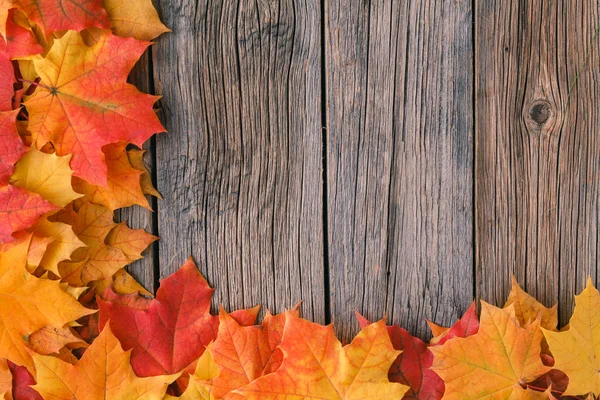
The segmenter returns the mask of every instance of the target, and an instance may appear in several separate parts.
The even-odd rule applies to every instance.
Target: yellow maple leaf
[[[140,40],[151,40],[164,33],[171,31],[161,23],[157,12],[153,5],[151,0],[103,0],[103,5],[107,12],[110,21],[116,34],[125,37],[133,37]]]
[[[209,351],[205,351],[202,356],[198,359],[194,374],[190,380],[188,386],[182,395],[179,397],[166,396],[164,400],[213,400],[215,399],[210,392],[211,391],[202,385],[197,383],[199,381],[209,381],[215,378],[219,375],[218,367]]]
[[[362,330],[349,345],[343,347],[334,335],[332,326],[322,326],[294,316],[288,311],[280,350],[284,353],[283,363],[276,372],[262,377],[233,392],[249,399],[282,399],[286,398],[353,399],[377,398],[382,400],[387,399],[400,399],[409,388],[404,385],[389,382],[388,377],[389,368],[400,353],[393,348],[383,320],[370,325]]]
[[[169,384],[176,379],[178,375],[167,375],[143,378],[137,377],[130,365],[130,352],[123,351],[119,342],[107,325],[86,351],[81,359],[74,365],[51,356],[33,355],[37,374],[37,384],[32,387],[44,397],[58,400],[101,399],[138,400],[158,400],[162,399]]]
[[[27,349],[29,335],[47,326],[59,328],[70,322],[96,311],[86,309],[71,296],[62,290],[58,281],[37,278],[31,275],[26,271],[27,253],[29,246],[29,240],[24,240],[0,254],[0,338],[0,357],[8,359],[16,364],[25,366],[33,372],[33,363]]]
[[[505,308],[512,306],[514,308],[515,316],[523,327],[540,317],[540,327],[551,330],[556,330],[558,323],[558,317],[557,304],[549,309],[540,303],[532,296],[525,292],[519,285],[514,276],[513,275],[511,291],[504,307]]]
[[[62,208],[72,201],[83,196],[75,192],[71,184],[71,180],[73,173],[69,165],[72,155],[68,155],[60,157],[55,154],[49,154],[41,152],[33,145],[26,154],[22,156],[16,164],[14,171],[10,179],[12,184],[26,189],[31,192],[39,194],[43,198],[51,203]]]
[[[554,332],[547,330],[543,330],[551,352],[555,360],[555,368],[565,373],[569,378],[569,383],[564,395],[584,395],[588,393],[600,395],[600,295],[589,277],[584,291],[575,297],[575,307],[574,312],[569,322],[569,329],[563,332]]]
[[[142,172],[140,179],[140,184],[142,188],[143,193],[162,199],[162,197],[158,191],[157,191],[152,182],[151,176],[149,172],[144,163],[143,157],[145,153],[145,150],[132,149],[127,152],[130,161],[132,166]]]
[[[464,338],[454,338],[441,346],[435,346],[428,348],[434,353],[434,361],[431,368],[444,380],[446,386],[444,398],[450,399],[509,398],[519,398],[524,394],[522,386],[547,372],[551,369],[543,365],[540,357],[542,333],[539,327],[539,320],[533,321],[526,328],[522,328],[514,316],[512,308],[500,309],[482,301],[482,310],[479,330],[477,334]]]

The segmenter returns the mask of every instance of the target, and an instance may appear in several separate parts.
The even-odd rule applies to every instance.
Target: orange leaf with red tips
[[[89,184],[85,180],[78,178],[74,178],[74,188],[78,192],[86,195],[87,200],[93,203],[100,204],[113,211],[117,209],[134,205],[138,205],[148,209],[151,209],[149,204],[142,190],[141,183],[141,177],[143,172],[133,167],[125,150],[126,145],[123,141],[118,143],[107,145],[103,149],[107,166],[107,186],[101,186]]]
[[[22,14],[15,16],[15,8],[9,12],[6,28],[6,35],[5,40],[0,39],[0,52],[5,51],[11,59],[39,54],[44,51],[43,47],[38,43],[32,31],[25,24],[26,20],[21,24],[17,23],[17,21],[21,22],[24,18]]]
[[[57,208],[37,194],[31,193],[21,188],[10,185],[0,188],[0,243],[6,243],[14,240],[13,233],[29,228],[38,220],[40,216],[49,211]]]
[[[102,0],[74,0],[64,1],[58,4],[52,0],[37,0],[33,1],[25,0],[7,0],[4,4],[11,4],[25,13],[30,20],[39,26],[47,36],[53,31],[74,30],[81,30],[93,26],[105,29],[109,29],[110,25],[106,12],[102,6]]]
[[[58,155],[74,154],[70,164],[77,176],[94,185],[107,185],[107,168],[102,148],[106,145],[120,141],[142,145],[152,134],[165,131],[152,108],[157,97],[140,93],[134,86],[126,82],[127,75],[149,44],[128,38],[121,38],[104,32],[98,42],[90,47],[86,46],[78,33],[71,31],[55,41],[46,58],[33,60],[41,81],[36,91],[25,104],[30,114],[29,129],[38,148],[51,141]]]
[[[137,294],[127,295],[115,295],[109,288],[103,296],[106,300],[98,299],[101,329],[109,319],[115,334],[122,343],[125,349],[132,349],[132,365],[138,376],[148,376],[175,373],[183,370],[199,358],[208,344],[216,338],[219,322],[218,317],[209,314],[213,291],[190,259],[175,273],[162,281],[155,300],[151,302],[145,311],[127,304],[136,303]],[[241,311],[241,318],[253,322],[258,310]]]
[[[306,321],[287,313],[283,338],[280,348],[284,355],[283,363],[276,372],[262,377],[233,392],[245,396],[248,400],[259,399],[310,398],[329,399],[359,399],[372,398],[396,400],[401,398],[408,389],[405,385],[388,382],[388,370],[399,353],[393,349],[383,321],[372,324],[362,330],[349,345],[343,347],[335,337],[331,325],[326,327]]]

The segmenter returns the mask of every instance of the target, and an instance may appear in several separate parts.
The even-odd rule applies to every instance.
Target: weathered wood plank
[[[135,262],[127,267],[128,272],[134,277],[148,290],[153,293],[155,289],[154,262],[154,247],[157,244],[151,244],[142,254],[144,258]],[[126,221],[129,227],[136,229],[143,229],[150,233],[156,234],[156,230],[154,225],[152,212],[141,207],[135,206],[116,211],[116,219],[120,221]],[[152,88],[148,51],[140,59],[132,71],[129,78],[129,82],[133,84],[141,91],[145,93],[152,93]],[[147,167],[151,170],[153,165],[155,156],[154,151],[153,141],[150,140],[143,146],[147,153],[144,156],[144,160]],[[148,196],[149,203],[153,205],[153,200]]]
[[[216,290],[215,302],[233,310],[261,303],[274,312],[280,312],[303,299],[303,315],[320,322],[325,321],[324,284],[322,166],[320,11],[318,3],[292,0],[244,1],[171,0],[160,5],[165,22],[174,32],[160,39],[154,49],[156,88],[164,96],[162,103],[168,133],[157,138],[158,187],[165,199],[158,204],[160,276],[171,274],[191,254]]]
[[[503,304],[510,288],[511,273],[533,295],[548,305],[560,301],[561,322],[566,323],[573,306],[573,294],[583,288],[588,275],[598,279],[600,202],[600,125],[597,103],[600,94],[598,42],[593,39],[600,20],[597,0],[555,0],[509,1],[477,1],[476,82],[477,107],[476,124],[476,159],[477,287],[478,295],[497,304]]]
[[[398,323],[421,336],[426,336],[425,318],[448,324],[461,315],[473,299],[472,182],[473,171],[472,50],[471,2],[464,0],[380,1],[354,1],[326,0],[327,147],[328,235],[333,320],[340,329],[343,338],[348,339],[357,330],[353,314],[355,309],[372,319],[380,318],[386,313],[391,322]]]

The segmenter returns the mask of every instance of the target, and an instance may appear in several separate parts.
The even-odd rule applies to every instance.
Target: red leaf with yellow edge
[[[552,332],[543,328],[543,332],[555,361],[554,368],[561,370],[569,377],[569,383],[563,395],[584,395],[589,393],[600,395],[600,294],[589,277],[584,291],[575,297],[575,307],[574,312],[569,322],[569,328],[562,332]]]
[[[394,326],[388,326],[387,330],[394,349],[402,351],[391,366],[388,375],[390,381],[400,383],[411,387],[404,396],[404,399],[441,399],[444,392],[444,383],[440,377],[434,372],[430,368],[433,362],[433,353],[428,349],[428,345],[418,338],[412,336],[406,330],[396,325]],[[367,319],[356,313],[361,329],[371,324]]]
[[[72,297],[61,289],[58,281],[37,278],[29,274],[25,268],[30,240],[23,240],[0,254],[0,313],[0,357],[5,358],[19,365],[25,366],[33,372],[33,363],[27,349],[29,345],[28,336],[45,327],[55,327],[60,328],[69,323],[93,312],[83,307]]]
[[[115,295],[110,288],[104,293],[104,300],[98,299],[100,314],[100,329],[110,320],[115,334],[126,349],[132,349],[132,365],[138,376],[149,376],[180,372],[199,358],[208,344],[216,338],[219,318],[210,314],[211,299],[214,291],[198,271],[190,258],[178,271],[162,281],[156,297],[146,310],[128,306],[136,303],[136,295]],[[242,311],[240,317],[245,320],[250,319],[253,324],[258,308],[246,311]]]
[[[21,188],[10,185],[0,188],[0,243],[6,243],[14,240],[13,233],[29,228],[46,212],[56,209],[57,207],[48,202],[37,194],[31,193]]]
[[[107,186],[100,186],[89,184],[84,180],[76,177],[73,181],[75,190],[86,195],[86,199],[93,203],[100,204],[113,211],[120,208],[136,205],[149,209],[151,208],[142,190],[140,182],[143,172],[133,167],[125,150],[127,144],[123,142],[107,145],[103,149],[107,166]]]
[[[400,352],[393,349],[385,325],[384,321],[372,324],[362,330],[349,345],[342,347],[341,343],[336,339],[331,325],[325,327],[302,319],[286,312],[286,320],[282,342],[280,348],[284,355],[283,363],[276,372],[262,377],[234,392],[250,399],[316,398],[323,399],[359,399],[372,398],[396,400],[401,398],[408,389],[405,385],[388,382],[388,370]]]
[[[504,307],[505,308],[512,306],[514,309],[515,315],[522,327],[539,318],[540,318],[540,327],[550,330],[556,330],[558,323],[558,316],[557,305],[550,308],[545,307],[534,298],[523,290],[519,285],[514,276],[513,275],[511,291]]]
[[[134,86],[126,82],[127,75],[149,44],[128,38],[121,38],[105,32],[97,43],[90,47],[86,46],[78,33],[71,31],[55,41],[47,56],[33,61],[41,81],[35,93],[25,103],[30,115],[29,129],[38,148],[52,141],[58,155],[74,154],[71,165],[76,175],[91,184],[103,186],[107,184],[107,168],[102,148],[106,145],[120,141],[141,145],[153,134],[164,130],[152,107],[158,97],[140,93]]]
[[[540,355],[543,336],[539,326],[539,321],[533,321],[527,328],[522,328],[511,310],[496,308],[482,301],[482,310],[479,330],[477,334],[464,338],[454,338],[443,345],[429,347],[434,355],[433,369],[445,382],[445,399],[483,398],[490,395],[496,398],[515,398],[523,394],[525,384],[548,372],[550,368],[543,365]]]
[[[29,19],[40,27],[47,36],[54,31],[73,30],[81,30],[93,26],[105,29],[111,28],[106,12],[102,6],[102,0],[71,0],[58,4],[52,0],[38,0],[34,1],[24,0],[12,0],[12,6],[17,8],[24,12]]]
[[[207,347],[219,371],[216,377],[209,380],[202,379],[205,371],[197,371],[198,375],[192,377],[200,387],[205,388],[214,398],[221,398],[232,391],[238,389],[263,376],[276,371],[282,363],[283,353],[277,348],[281,344],[286,318],[285,313],[273,317],[269,312],[260,326],[242,326],[222,309],[219,317],[220,321],[217,339]],[[297,308],[290,312],[297,317],[298,313]]]
[[[120,344],[107,325],[91,346],[86,351],[81,359],[76,364],[72,365],[54,357],[38,355],[33,355],[37,373],[37,384],[33,387],[45,398],[72,400],[82,399],[133,399],[162,400],[168,386],[177,376],[173,375],[150,377],[143,378],[136,376],[130,364],[130,353],[123,351]]]
[[[476,334],[479,328],[479,320],[478,320],[476,304],[473,302],[465,313],[452,327],[448,328],[441,327],[428,320],[427,322],[434,335],[430,342],[431,345],[442,345],[449,340],[455,337],[459,337],[464,338]]]
[[[36,147],[31,147],[18,161],[15,166],[14,171],[10,179],[11,184],[21,187],[33,193],[37,193],[43,198],[53,204],[60,207],[64,207],[69,203],[83,195],[74,192],[71,183],[73,172],[69,166],[71,155],[61,157],[54,154],[50,154],[39,151]]]
[[[20,138],[17,129],[16,120],[19,110],[0,112],[0,186],[6,185],[14,169],[14,165],[26,150],[26,148]],[[0,92],[1,90],[2,80],[0,80]],[[1,102],[0,98],[0,107],[2,107]]]
[[[9,58],[14,58],[25,57],[43,53],[44,49],[38,43],[33,33],[26,24],[26,20],[21,13],[17,13],[15,16],[15,8],[9,12],[6,28],[6,37],[4,42],[0,37],[0,52],[5,50]]]

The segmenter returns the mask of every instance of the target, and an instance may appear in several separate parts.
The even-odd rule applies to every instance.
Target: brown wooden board
[[[153,50],[156,91],[164,96],[161,102],[167,133],[157,138],[158,189],[165,197],[158,205],[159,260],[162,277],[172,273],[191,255],[216,291],[215,304],[222,304],[229,310],[261,304],[273,312],[280,312],[302,300],[302,312],[305,317],[320,322],[325,322],[325,279],[324,275],[322,166],[320,4],[309,1],[207,1],[172,0],[158,4],[163,20],[174,32],[160,38]]]
[[[419,336],[427,336],[425,317],[442,324],[449,324],[464,312],[473,298],[473,70],[471,2],[454,0],[390,1],[339,1],[327,0],[325,13],[327,97],[327,222],[333,320],[345,340],[358,330],[353,315],[355,309],[372,319],[379,319],[387,313],[388,321],[400,324]]]
[[[573,308],[573,295],[583,288],[588,274],[597,279],[598,272],[600,204],[600,154],[599,117],[597,101],[600,95],[598,42],[595,37],[599,22],[598,2],[594,0],[512,1],[478,0],[476,11],[476,160],[477,292],[480,297],[496,304],[505,302],[509,289],[511,273],[533,295],[549,306],[560,300],[560,321],[565,324]]]

